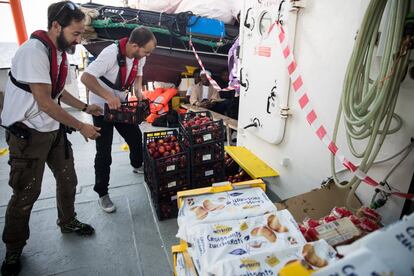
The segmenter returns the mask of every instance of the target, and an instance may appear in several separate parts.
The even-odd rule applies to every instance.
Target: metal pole
[[[16,33],[19,45],[20,45],[26,41],[28,37],[27,36],[26,26],[25,23],[21,5],[20,0],[10,0],[10,4],[14,21],[15,25]]]

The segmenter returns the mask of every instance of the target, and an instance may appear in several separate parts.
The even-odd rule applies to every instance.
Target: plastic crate
[[[156,159],[151,156],[147,147],[148,143],[157,142],[161,139],[165,140],[168,137],[175,136],[177,139],[178,132],[175,130],[162,130],[164,131],[148,132],[144,133],[144,178],[150,188],[155,192],[160,192],[175,191],[190,184],[190,177],[189,154],[187,150],[178,140],[173,142],[177,142],[181,148],[182,152]]]
[[[222,142],[216,142],[214,143],[210,143],[198,145],[193,147],[189,148],[190,156],[190,158],[192,166],[197,165],[205,164],[207,163],[216,162],[224,159],[224,143]]]
[[[240,167],[239,166],[235,160],[226,152],[224,156],[225,173],[226,177],[232,176],[239,172]]]
[[[150,169],[159,174],[176,172],[183,169],[186,169],[188,166],[187,162],[189,161],[188,151],[187,150],[178,139],[178,132],[173,129],[169,130],[165,130],[152,132],[144,132],[144,153],[146,157],[147,162],[149,162]],[[176,137],[173,142],[177,142],[180,149],[179,153],[170,154],[170,155],[154,159],[151,155],[147,146],[150,143],[158,143],[159,141],[172,136]]]
[[[175,202],[169,203],[162,202],[160,203],[153,202],[154,206],[157,216],[160,221],[168,219],[176,218],[178,214],[178,209],[176,205],[176,199]]]
[[[181,117],[180,124],[181,131],[180,136],[185,146],[190,147],[207,143],[220,142],[224,141],[224,126],[222,120],[214,121],[213,122],[211,113],[207,111],[203,112],[189,112],[185,114]],[[209,122],[206,122],[199,125],[185,126],[184,127],[184,123],[197,117],[208,117],[212,120]]]
[[[139,124],[143,121],[149,116],[150,112],[150,106],[148,100],[141,100],[143,101],[138,101],[122,102],[120,108],[116,110],[109,109],[108,103],[105,103],[104,108],[104,120],[109,122],[113,122],[131,124],[135,125]]]
[[[191,188],[199,188],[209,186],[214,183],[225,181],[224,162],[225,161],[221,160],[216,162],[191,167]]]
[[[152,190],[151,193],[151,198],[159,220],[169,219],[172,218],[176,218],[178,214],[177,199],[177,193],[181,191],[184,191],[189,189],[189,185],[185,187],[181,187],[181,190],[178,190],[160,193]]]
[[[189,185],[190,184],[188,169],[171,174],[162,174],[158,175],[154,174],[147,174],[147,178],[146,181],[151,190],[155,192],[167,192],[175,190],[180,189]]]

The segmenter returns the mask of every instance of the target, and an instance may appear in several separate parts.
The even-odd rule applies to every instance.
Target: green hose
[[[342,115],[345,123],[346,136],[349,149],[354,156],[362,159],[359,169],[366,173],[370,169],[378,154],[387,135],[397,132],[402,127],[402,119],[394,112],[399,92],[400,83],[406,71],[408,65],[409,51],[406,47],[403,36],[405,19],[408,12],[409,0],[371,0],[363,19],[348,66],[343,86],[343,90],[337,114],[333,136],[333,141],[336,142],[339,125]],[[378,54],[376,44],[378,37],[380,24],[387,2],[389,4],[387,25],[381,36],[385,37],[385,45],[379,70],[374,79],[371,68],[373,57]],[[352,187],[347,200],[347,206],[352,209],[349,202],[361,181],[355,176],[346,184],[341,184],[336,174],[335,159],[331,154],[331,168],[334,181],[340,188],[347,188]],[[357,150],[353,143],[362,140],[367,141],[366,146],[363,150]],[[394,118],[395,123],[393,129],[390,125]]]

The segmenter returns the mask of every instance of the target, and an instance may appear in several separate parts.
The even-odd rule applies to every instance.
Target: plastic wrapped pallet
[[[244,189],[240,189],[224,192],[199,195],[185,197],[179,212],[177,221],[179,226],[177,237],[178,237],[188,242],[188,231],[197,225],[228,220],[234,220],[263,215],[263,214],[277,211],[276,207],[268,198],[262,189],[258,188],[248,188]]]
[[[206,224],[200,224],[192,227],[188,232],[189,239],[188,243],[191,244],[191,254],[196,263],[196,267],[204,273],[212,273],[211,269],[217,266],[217,263],[248,258],[262,252],[275,252],[284,251],[293,248],[304,246],[306,242],[291,214],[286,209],[279,212],[273,212],[263,215],[237,220],[229,220]]]
[[[334,265],[319,271],[316,275],[409,275],[413,275],[414,267],[414,214],[411,215],[395,223],[374,232],[360,239],[352,244],[338,247],[338,252],[346,257],[339,261]]]

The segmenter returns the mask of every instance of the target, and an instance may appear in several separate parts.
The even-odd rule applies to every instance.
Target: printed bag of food
[[[251,256],[241,257],[234,259],[221,261],[210,267],[206,273],[206,275],[236,276],[255,275],[278,275],[279,271],[291,262],[300,261],[310,266],[314,269],[318,269],[324,267],[333,262],[336,258],[336,252],[325,240],[320,240],[315,242],[307,243],[303,245],[296,246],[282,250],[270,250],[263,252],[257,253]]]
[[[390,268],[373,252],[365,248],[362,248],[354,252],[353,252],[344,258],[339,260],[333,264],[318,271],[311,275],[317,276],[332,275],[410,275],[408,274],[397,274]]]
[[[194,226],[199,224],[215,222],[227,220],[233,220],[262,215],[269,212],[273,212],[278,211],[274,205],[268,198],[261,188],[246,188],[225,192],[186,197],[184,200],[183,206],[180,208],[177,220],[179,227],[177,237],[187,241],[188,240],[187,231]]]
[[[247,218],[248,219],[222,221],[214,223],[197,225],[190,229],[188,233],[189,237],[189,242],[193,256],[199,263],[198,268],[204,271],[213,267],[217,262],[234,259],[247,258],[261,252],[279,251],[305,244],[306,242],[291,214],[286,209],[279,212],[273,212],[265,215]]]

